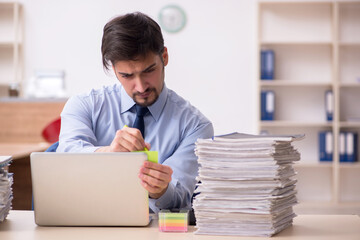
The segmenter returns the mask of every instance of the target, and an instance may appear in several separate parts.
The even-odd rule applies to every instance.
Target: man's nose
[[[147,84],[141,77],[137,77],[135,80],[135,89],[136,91],[141,93],[145,92],[147,88]]]

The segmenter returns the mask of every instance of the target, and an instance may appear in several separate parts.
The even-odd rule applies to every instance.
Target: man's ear
[[[162,57],[164,65],[165,67],[168,63],[168,59],[169,59],[167,48],[167,47],[164,47],[163,54],[162,52]]]

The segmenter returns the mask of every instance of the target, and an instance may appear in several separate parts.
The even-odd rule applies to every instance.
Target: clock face
[[[174,33],[179,31],[184,28],[184,27],[186,23],[186,18],[185,13],[179,6],[173,5],[168,5],[161,9],[159,15],[159,21],[161,26],[165,31]]]

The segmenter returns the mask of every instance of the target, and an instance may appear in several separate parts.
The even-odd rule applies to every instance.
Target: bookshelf
[[[22,9],[20,4],[16,2],[0,2],[0,96],[8,96],[10,86],[16,87],[21,93],[22,77],[23,72],[22,59],[22,34],[23,30],[22,23]]]
[[[352,131],[360,133],[360,109],[358,105],[360,98],[360,1],[324,1],[282,2],[258,1],[258,93],[258,127],[259,133],[266,132],[273,134],[295,134],[304,133],[307,137],[300,142],[294,144],[302,154],[302,160],[294,166],[298,174],[298,191],[299,205],[294,209],[304,213],[315,213],[345,213],[360,214],[360,188],[356,185],[360,180],[360,163],[341,163],[339,157],[339,142],[338,137],[341,131]],[[334,153],[332,162],[319,162],[319,131],[331,131],[334,137],[333,146]],[[261,80],[260,67],[260,50],[273,50],[275,57],[274,80]],[[261,101],[260,96],[262,90],[269,90],[275,92],[275,107],[274,120],[266,121],[261,121]],[[332,121],[326,121],[325,94],[326,90],[333,90],[334,113]]]

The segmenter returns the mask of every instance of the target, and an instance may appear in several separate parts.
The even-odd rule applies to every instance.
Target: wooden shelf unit
[[[21,94],[22,90],[23,72],[23,16],[21,4],[17,2],[0,2],[0,89],[0,97],[4,97],[8,96],[8,90],[11,85],[16,86]]]
[[[357,184],[360,180],[360,163],[339,163],[339,145],[338,136],[341,131],[356,131],[360,135],[360,109],[358,105],[360,99],[360,1],[353,1],[289,2],[283,1],[279,2],[261,1],[258,4],[258,131],[274,134],[296,134],[303,133],[307,136],[299,143],[294,143],[302,155],[300,163],[295,165],[298,175],[298,196],[300,204],[298,208],[305,212],[310,209],[316,209],[316,205],[323,205],[322,210],[329,213],[342,211],[360,214],[360,189]],[[333,145],[334,153],[332,162],[326,163],[319,162],[319,154],[318,131],[333,131],[334,140]],[[260,53],[261,49],[272,49],[275,54],[275,61],[274,80],[260,80]],[[261,114],[260,94],[262,90],[272,90],[275,94],[275,121],[261,121]],[[333,121],[326,121],[325,100],[325,94],[326,90],[332,90],[334,95],[334,112]]]

